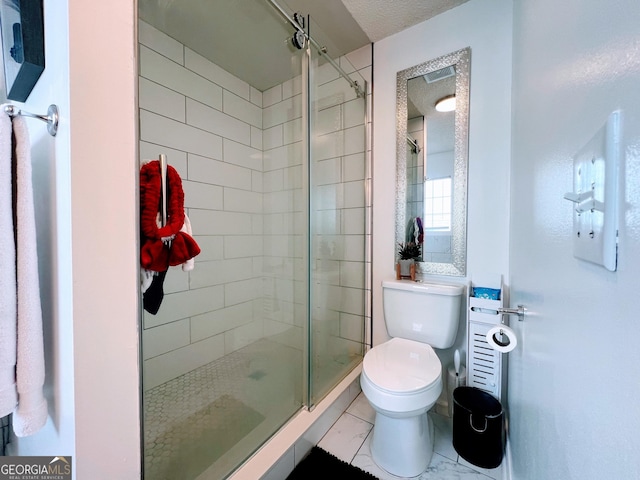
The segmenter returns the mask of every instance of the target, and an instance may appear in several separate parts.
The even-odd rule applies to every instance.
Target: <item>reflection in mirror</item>
[[[398,72],[397,77],[397,172],[396,243],[415,242],[421,246],[421,256],[418,260],[418,273],[464,276],[466,272],[466,209],[467,187],[469,74],[470,49],[467,48]]]

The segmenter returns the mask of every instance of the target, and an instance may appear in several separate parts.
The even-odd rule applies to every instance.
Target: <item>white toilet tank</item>
[[[390,336],[408,339],[428,344],[435,348],[442,349],[451,347],[455,340],[459,322],[461,302],[464,289],[464,285],[456,285],[421,283],[404,280],[392,280],[382,282],[383,292],[383,305],[385,322]]]

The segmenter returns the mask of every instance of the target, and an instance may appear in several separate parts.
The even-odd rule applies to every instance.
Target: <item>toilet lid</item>
[[[401,338],[395,338],[375,347],[366,354],[363,363],[363,369],[370,380],[378,387],[396,393],[408,393],[428,387],[436,381],[441,375],[441,364],[432,347],[429,345]]]

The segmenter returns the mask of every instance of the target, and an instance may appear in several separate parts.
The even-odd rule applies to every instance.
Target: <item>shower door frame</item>
[[[364,289],[362,355],[371,345],[371,280],[372,276],[371,259],[371,227],[372,223],[371,206],[371,186],[372,168],[370,144],[370,124],[369,85],[365,80],[363,86],[352,80],[336,62],[328,56],[307,31],[302,30],[308,41],[302,56],[302,149],[306,158],[302,159],[303,182],[302,195],[306,202],[305,208],[306,222],[306,244],[303,248],[303,263],[307,270],[304,280],[306,294],[305,303],[306,319],[302,322],[304,338],[302,344],[302,408],[311,411],[352,369],[344,372],[331,388],[314,402],[312,400],[313,338],[312,317],[311,274],[314,257],[312,250],[313,218],[313,208],[311,187],[312,135],[314,126],[311,111],[311,88],[313,77],[311,58],[313,48],[331,64],[339,74],[344,79],[358,92],[358,97],[362,96],[364,104],[364,160],[365,164],[364,181],[365,204],[364,245]],[[140,368],[140,432],[141,472],[144,478],[145,465],[144,446],[145,432],[143,390],[143,368]],[[144,365],[142,346],[143,316],[141,307],[139,314],[138,325],[140,339],[139,344],[139,364]],[[300,26],[273,0],[268,1],[284,16],[294,29],[300,31]],[[136,0],[136,40],[139,52],[138,15],[138,3]],[[138,153],[138,162],[141,157],[140,148],[140,132],[138,127],[137,135]],[[139,87],[139,64],[136,73],[136,92]]]

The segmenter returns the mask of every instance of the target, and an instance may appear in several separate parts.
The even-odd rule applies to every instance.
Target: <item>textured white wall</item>
[[[518,349],[510,354],[509,388],[510,430],[515,479],[640,479],[640,424],[638,367],[640,358],[637,304],[640,263],[640,175],[640,32],[640,9],[636,0],[606,2],[541,0],[534,2],[515,2],[514,16],[513,139],[511,229],[511,272],[512,304],[524,303],[532,312],[524,322],[513,322],[521,339]],[[562,196],[572,189],[572,157],[617,108],[623,111],[623,158],[621,169],[624,178],[619,237],[619,269],[615,274],[572,257],[572,207]]]
[[[511,65],[511,2],[487,0],[473,0],[420,24],[374,44],[374,78],[375,84],[373,154],[374,165],[373,288],[374,308],[373,333],[374,345],[388,339],[382,312],[381,281],[394,277],[395,230],[396,73],[411,66],[469,46],[471,51],[468,217],[468,277],[475,272],[496,272],[506,274],[508,270],[508,229]],[[456,347],[465,348],[465,323],[462,317]],[[449,350],[440,353],[444,366],[451,361],[452,354]],[[465,282],[466,278],[446,277],[443,281]]]

